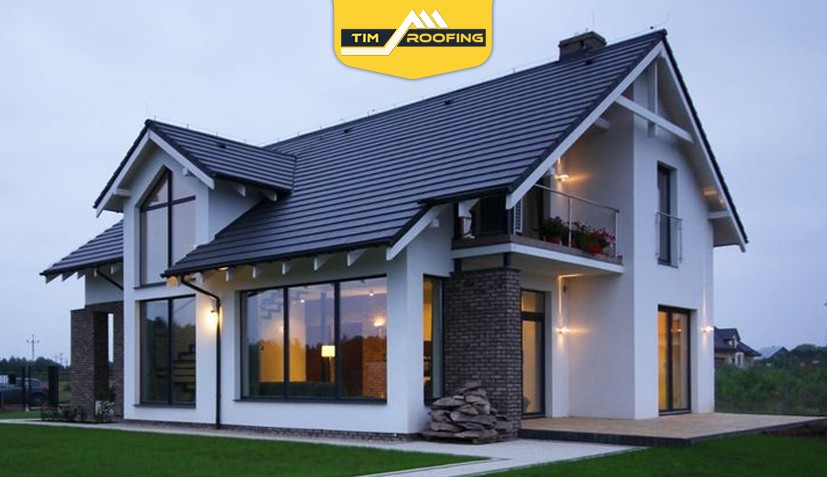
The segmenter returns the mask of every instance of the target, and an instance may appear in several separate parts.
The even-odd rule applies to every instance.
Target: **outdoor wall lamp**
[[[561,335],[564,335],[570,333],[571,330],[568,327],[564,326],[562,327],[558,327],[557,329],[557,333]]]
[[[709,325],[702,327],[702,331],[705,333],[709,333],[713,331],[714,331],[714,327],[710,325]]]

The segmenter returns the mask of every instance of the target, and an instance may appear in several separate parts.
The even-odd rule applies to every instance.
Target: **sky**
[[[268,143],[495,77],[556,59],[558,40],[592,28],[612,43],[658,28],[664,28],[750,238],[746,254],[733,247],[715,249],[714,317],[719,327],[738,327],[745,342],[754,347],[827,343],[827,139],[822,116],[827,107],[827,48],[822,34],[827,23],[827,1],[605,1],[495,0],[493,50],[489,60],[479,67],[418,80],[407,80],[342,66],[333,52],[332,2],[214,1],[22,1],[0,1],[0,225],[0,260],[5,272],[0,274],[0,357],[31,355],[28,339],[35,334],[37,356],[69,355],[69,310],[83,307],[82,280],[46,282],[38,273],[119,219],[110,212],[97,217],[91,205],[149,117],[260,144]]]

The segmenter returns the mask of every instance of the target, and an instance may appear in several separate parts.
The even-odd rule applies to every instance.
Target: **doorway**
[[[676,308],[659,307],[658,316],[658,354],[659,376],[659,410],[661,414],[684,413],[690,412],[690,356],[689,311]]]
[[[527,290],[521,290],[522,348],[522,378],[523,400],[523,415],[527,417],[544,415],[545,407],[544,408],[545,395],[544,391],[545,383],[544,377],[545,371],[544,321],[545,317],[545,293]]]

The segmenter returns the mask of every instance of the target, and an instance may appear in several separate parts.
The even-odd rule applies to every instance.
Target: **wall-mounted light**
[[[570,333],[571,330],[568,327],[564,326],[562,327],[558,327],[557,329],[557,333],[561,335],[564,335]]]
[[[321,350],[321,356],[324,358],[335,358],[336,351],[335,350],[335,345],[322,345]]]
[[[569,180],[570,178],[571,177],[567,174],[563,173],[561,174],[555,174],[555,179],[560,182],[565,182]]]
[[[218,325],[219,320],[219,316],[218,312],[215,308],[211,308],[208,314],[208,318],[210,325],[214,327]]]
[[[710,333],[714,331],[714,327],[710,325],[709,325],[702,327],[702,331],[705,333]]]
[[[379,327],[385,326],[386,322],[386,318],[383,316],[376,316],[373,321],[373,326],[378,328]]]

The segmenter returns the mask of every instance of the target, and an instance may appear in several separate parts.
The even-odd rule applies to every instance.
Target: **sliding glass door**
[[[658,350],[659,372],[659,407],[661,413],[690,412],[690,368],[689,311],[674,308],[660,307],[658,314]]]

